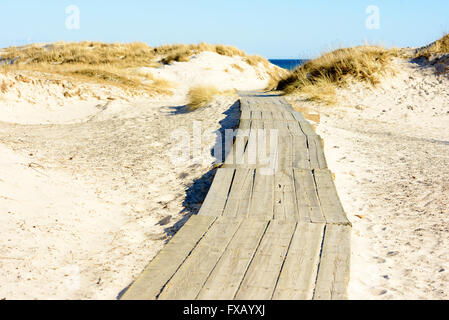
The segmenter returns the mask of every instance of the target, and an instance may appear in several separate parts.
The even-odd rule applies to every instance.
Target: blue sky
[[[39,42],[94,40],[98,41],[115,42],[143,41],[152,46],[168,43],[194,43],[203,42],[228,44],[237,46],[252,54],[260,54],[268,58],[307,58],[315,56],[321,52],[341,46],[357,45],[367,41],[371,43],[382,43],[388,46],[419,46],[427,44],[449,32],[449,0],[317,0],[313,1],[287,0],[268,1],[264,0],[222,0],[159,1],[145,0],[110,1],[98,0],[72,0],[68,1],[54,0],[1,0],[0,5],[0,47]],[[66,6],[75,5],[80,9],[80,30],[70,30],[66,28]],[[370,15],[365,12],[369,5],[378,6],[380,29],[368,29],[365,22]]]

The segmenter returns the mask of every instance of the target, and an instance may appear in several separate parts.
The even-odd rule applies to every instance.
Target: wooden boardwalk
[[[222,167],[217,171],[214,181],[198,215],[191,218],[155,258],[132,286],[127,291],[121,299],[218,300],[264,300],[345,299],[349,277],[350,244],[351,226],[342,207],[334,185],[331,172],[327,168],[321,140],[309,123],[281,97],[248,97],[241,99],[241,120],[233,148]]]

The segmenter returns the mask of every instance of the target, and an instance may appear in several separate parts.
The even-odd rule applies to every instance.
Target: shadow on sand
[[[238,127],[240,119],[240,100],[238,100],[226,111],[223,114],[227,116],[220,122],[220,129],[214,132],[216,136],[214,147],[211,151],[211,155],[215,158],[216,167],[211,170],[198,179],[193,182],[186,192],[186,197],[183,203],[183,209],[181,212],[183,218],[170,228],[165,229],[165,232],[168,237],[172,237],[187,221],[191,216],[197,214],[206,197],[215,176],[218,166],[224,162],[227,156],[228,155],[224,152],[220,155],[215,155],[213,150],[216,150],[217,145],[221,145],[221,150],[225,151],[225,140],[221,137],[225,137],[225,131],[231,129],[235,129]],[[172,107],[172,114],[174,115],[187,112],[185,106],[181,106],[177,107]]]
[[[188,220],[193,215],[198,214],[200,208],[206,197],[215,176],[217,170],[217,166],[198,179],[193,182],[186,192],[186,197],[183,203],[184,209],[180,212],[183,216],[181,220],[171,227],[164,230],[169,240]],[[223,145],[221,150],[225,150],[223,138],[225,135],[225,130],[238,128],[240,118],[240,100],[237,100],[228,110],[223,113],[226,117],[220,122],[220,130],[215,131],[216,137],[214,147],[211,151],[211,155],[215,158],[215,163],[219,164],[223,163],[226,158],[227,154],[217,155],[218,157],[214,155],[213,151],[218,144]],[[171,113],[173,115],[181,114],[187,112],[195,112],[193,111],[188,111],[186,106],[180,106],[176,107],[170,107]],[[131,284],[119,292],[116,299],[120,300],[132,284]]]

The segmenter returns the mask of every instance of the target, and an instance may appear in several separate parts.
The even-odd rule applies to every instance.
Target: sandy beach
[[[217,132],[238,127],[240,114],[237,91],[263,91],[287,73],[264,60],[237,55],[227,55],[205,50],[168,63],[125,69],[151,88],[161,88],[156,93],[149,90],[136,92],[122,86],[45,74],[41,71],[17,70],[0,73],[0,226],[0,299],[116,299],[138,276],[190,216],[198,213],[211,184],[220,159],[213,158],[211,151],[217,141]],[[335,183],[344,208],[353,225],[349,299],[449,299],[449,231],[448,227],[449,189],[449,79],[444,69],[422,65],[397,55],[389,65],[395,73],[384,74],[377,86],[354,80],[346,87],[336,88],[336,103],[331,105],[315,102],[303,95],[293,94],[286,96],[289,102],[315,125],[317,133],[323,137],[328,166],[335,174]],[[194,144],[193,137],[198,128],[201,136],[200,157],[173,164],[170,157],[178,142],[172,133],[179,132]],[[214,97],[198,108],[189,108],[189,95],[193,87],[202,87],[213,86]],[[117,78],[126,83],[130,78]]]
[[[147,95],[133,96],[117,87],[79,82],[42,80],[41,76],[30,73],[18,73],[0,75],[0,82],[8,83],[9,89],[1,96],[0,127],[0,223],[2,227],[0,235],[0,299],[115,299],[139,274],[189,216],[198,212],[214,176],[214,164],[217,160],[210,153],[216,141],[216,130],[237,127],[239,115],[236,95],[217,96],[209,105],[194,112],[188,112],[185,106],[188,102],[186,96],[189,86],[215,82],[220,89],[259,90],[267,86],[269,79],[264,67],[256,68],[249,65],[240,57],[224,57],[215,53],[205,52],[193,57],[188,63],[176,63],[157,69],[151,69],[158,77],[171,81],[174,90],[171,95]],[[194,124],[202,132],[201,155],[194,161],[175,163],[170,162],[170,153],[178,142],[171,134],[177,130],[183,130],[193,139]],[[67,87],[73,88],[71,92],[81,89],[82,95],[71,97],[64,96]],[[236,63],[241,65],[241,69],[224,72]],[[197,81],[185,79],[187,75]]]

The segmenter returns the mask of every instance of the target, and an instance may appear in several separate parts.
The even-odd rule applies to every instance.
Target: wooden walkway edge
[[[311,125],[282,98],[265,96],[241,98],[241,120],[236,136],[233,150],[217,173],[207,196],[197,216],[192,216],[160,253],[153,259],[142,274],[120,298],[127,300],[316,300],[347,299],[347,286],[349,281],[350,263],[351,224],[347,218],[336,191],[331,172],[328,170],[321,139],[314,131]]]

